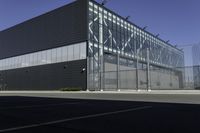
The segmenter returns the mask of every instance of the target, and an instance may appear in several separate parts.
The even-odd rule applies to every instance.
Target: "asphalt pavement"
[[[4,96],[0,95],[0,133],[44,133],[55,133],[105,133],[121,133],[150,132],[154,133],[157,132],[161,133],[165,132],[169,133],[174,132],[185,132],[190,133],[195,132],[199,133],[200,131],[199,127],[200,115],[200,104],[178,103],[157,102],[137,101],[104,100],[84,99],[56,98],[51,97],[21,96]]]

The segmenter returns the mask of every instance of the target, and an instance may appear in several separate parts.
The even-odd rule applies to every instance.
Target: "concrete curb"
[[[200,90],[150,90],[152,91],[142,90],[139,91],[135,90],[124,90],[122,91],[0,91],[0,95],[3,94],[34,94],[32,93],[37,94],[164,94],[162,95],[167,94],[191,94],[198,95],[200,94]]]

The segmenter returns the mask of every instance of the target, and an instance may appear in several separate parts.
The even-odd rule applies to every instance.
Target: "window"
[[[0,60],[0,70],[14,69],[17,68],[33,66],[41,65],[46,64],[61,62],[70,61],[74,60],[85,59],[86,57],[86,43],[84,42],[82,43],[80,43],[72,45],[62,47],[46,50],[28,54],[18,56]]]
[[[66,46],[64,47],[62,47],[62,62],[68,61],[67,60],[67,51],[68,47]]]
[[[56,61],[57,56],[56,51],[58,49],[52,49],[52,63],[55,63]]]
[[[33,64],[34,66],[38,64],[38,59],[37,61],[38,56],[37,58],[37,53],[33,53]],[[19,62],[20,62],[20,61],[19,60]]]
[[[80,45],[80,59],[82,59],[86,58],[86,47],[85,43],[81,44]]]
[[[29,66],[30,65],[29,60],[30,62],[30,54],[26,54],[28,55],[25,55],[25,62],[26,66]]]
[[[88,5],[93,6],[93,3],[91,2],[88,3],[90,4]]]
[[[80,58],[80,54],[79,45],[75,45],[73,46],[74,48],[74,58],[72,59],[77,60]]]
[[[21,56],[22,66],[23,67],[25,67],[26,66],[25,57],[26,56]],[[8,59],[7,61],[9,61]],[[7,66],[8,66],[8,65],[7,64]]]
[[[71,44],[68,48],[68,61],[69,61],[73,60],[73,46]]]
[[[34,54],[32,54],[34,53],[30,54],[30,66],[32,66],[34,62]],[[17,57],[16,56],[16,58],[17,58]]]
[[[47,50],[47,54],[46,52],[47,56],[46,62],[48,63],[52,63],[52,52],[51,51],[53,50]]]
[[[57,48],[57,58],[56,62],[62,62],[62,48]]]
[[[0,64],[0,70],[2,70],[3,64],[1,59]]]
[[[46,52],[48,51],[42,51],[41,54],[41,60],[42,64],[46,64],[47,62],[47,58],[46,60],[47,57]]]

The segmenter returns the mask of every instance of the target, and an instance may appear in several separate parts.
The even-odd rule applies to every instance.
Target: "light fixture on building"
[[[103,0],[101,4],[102,6],[106,5],[109,0]]]

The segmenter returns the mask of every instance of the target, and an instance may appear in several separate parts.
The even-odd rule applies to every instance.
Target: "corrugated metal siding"
[[[0,89],[7,90],[57,90],[61,88],[70,87],[81,87],[84,91],[86,88],[86,71],[82,73],[82,69],[87,67],[86,66],[86,60],[81,60],[77,61],[74,61],[62,63],[58,63],[49,65],[44,65],[26,68],[16,69],[11,70],[3,71],[0,72]]]
[[[0,32],[0,59],[4,58],[23,54],[51,48],[57,47],[87,40],[87,0],[78,0],[78,1],[57,9],[45,14],[15,26],[8,29]]]

